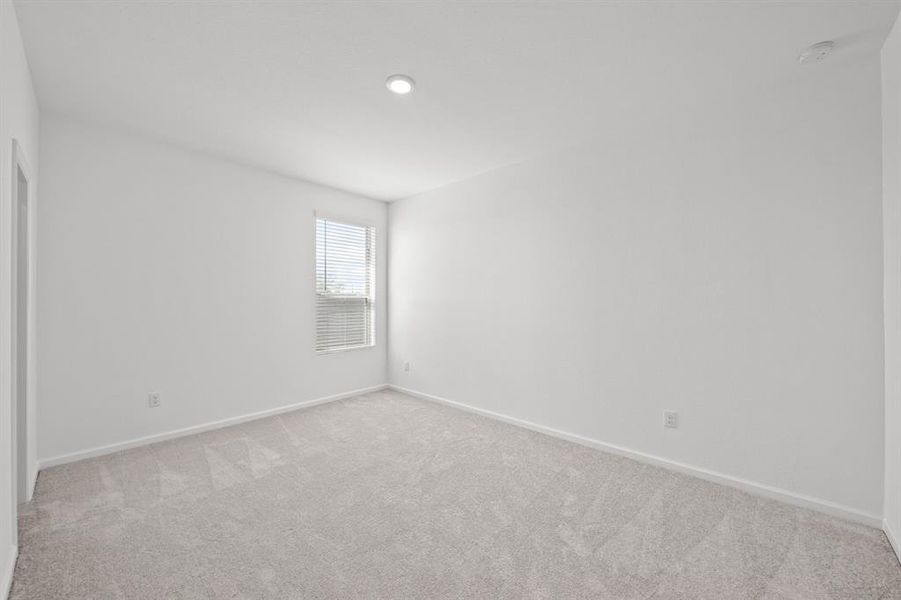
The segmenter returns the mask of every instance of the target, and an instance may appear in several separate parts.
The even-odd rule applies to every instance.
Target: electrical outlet
[[[160,406],[161,402],[160,393],[156,392],[148,394],[148,408],[156,408]]]
[[[410,372],[411,369],[411,365],[409,361],[405,361],[403,364],[403,371],[406,372]]]
[[[663,410],[663,424],[665,428],[678,428],[678,413],[674,411]]]

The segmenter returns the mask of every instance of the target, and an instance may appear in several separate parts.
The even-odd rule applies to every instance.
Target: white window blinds
[[[374,345],[375,256],[375,231],[373,227],[343,223],[326,219],[316,218],[316,352],[325,352],[370,346]]]

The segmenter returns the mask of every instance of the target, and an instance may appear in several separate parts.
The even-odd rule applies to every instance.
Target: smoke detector
[[[827,58],[834,48],[835,44],[833,41],[823,41],[810,46],[799,55],[799,63],[804,64],[812,64],[821,62]]]

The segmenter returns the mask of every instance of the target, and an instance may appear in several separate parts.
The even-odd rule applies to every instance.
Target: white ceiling
[[[118,126],[271,170],[386,200],[404,197],[608,133],[631,122],[658,119],[713,102],[736,102],[805,74],[806,69],[832,68],[876,54],[899,9],[895,1],[847,2],[547,2],[162,2],[19,0],[16,7],[41,108]],[[822,65],[799,67],[796,56],[806,45],[826,39],[838,40],[835,58]],[[383,79],[396,72],[411,74],[419,84],[412,95],[399,98],[386,91]]]

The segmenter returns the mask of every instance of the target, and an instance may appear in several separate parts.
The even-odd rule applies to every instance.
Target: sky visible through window
[[[368,296],[370,292],[368,268],[370,263],[368,255],[371,247],[370,238],[372,230],[368,227],[341,223],[317,218],[317,292],[328,294]]]

